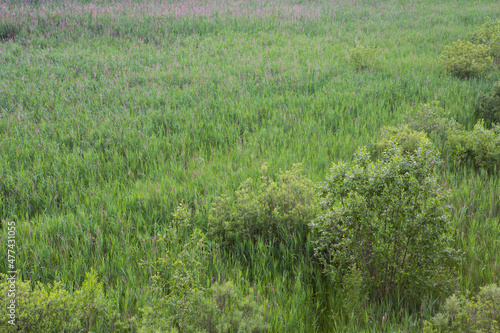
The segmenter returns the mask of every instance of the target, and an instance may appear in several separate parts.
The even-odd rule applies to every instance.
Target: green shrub
[[[483,44],[489,47],[490,54],[496,61],[500,60],[500,19],[495,22],[491,21],[486,23],[482,25],[478,31],[474,33],[473,38],[474,42],[478,43]]]
[[[1,275],[0,292],[2,296],[0,300],[2,311],[0,314],[0,331],[5,332],[72,332],[76,331],[81,327],[79,319],[82,314],[81,309],[71,294],[65,290],[60,282],[57,282],[52,285],[45,285],[38,283],[32,292],[29,280],[25,282],[18,280],[16,283],[16,291],[15,302],[16,300],[15,326],[10,325],[6,309],[9,298],[5,297],[10,283],[6,279],[7,275]]]
[[[130,332],[130,325],[135,326],[133,321],[126,323],[120,320],[119,315],[113,305],[113,302],[108,298],[106,296],[103,289],[102,283],[98,281],[97,274],[92,270],[86,273],[86,277],[81,288],[74,293],[73,295],[82,313],[80,321],[84,329],[88,331],[107,332]]]
[[[181,321],[176,323],[172,322],[168,308],[163,306],[147,307],[143,310],[143,322],[139,332],[145,333],[154,332],[202,332],[213,333],[246,332],[265,332],[269,331],[270,327],[268,323],[268,310],[267,300],[261,296],[252,289],[245,296],[231,281],[221,284],[215,283],[208,291],[206,295],[198,295],[194,300],[193,307],[187,308],[185,316],[180,318]]]
[[[461,125],[454,120],[450,118],[443,108],[439,106],[439,102],[437,100],[432,102],[419,105],[408,113],[406,117],[406,124],[415,131],[424,132],[430,137],[439,140],[445,140],[450,132],[460,129]]]
[[[268,307],[266,300],[251,288],[248,295],[243,295],[239,289],[230,281],[223,284],[214,284],[211,288],[211,295],[204,300],[203,304],[205,310],[201,318],[203,326],[207,332],[267,332],[270,328],[267,315]]]
[[[349,56],[349,61],[354,68],[359,71],[372,68],[376,68],[380,65],[382,52],[379,48],[369,47],[357,46],[351,50]]]
[[[489,124],[496,123],[500,123],[500,80],[494,84],[492,91],[488,94],[480,95],[480,102],[479,106],[477,110],[477,117],[485,120]]]
[[[105,295],[95,273],[93,271],[87,273],[85,281],[81,288],[73,294],[65,290],[60,282],[46,285],[37,283],[32,291],[29,281],[16,281],[16,310],[15,327],[9,324],[7,311],[3,311],[0,315],[0,331],[5,332],[78,332],[82,331],[117,332],[125,332],[130,331],[129,326],[120,320],[117,312],[110,301]],[[10,284],[5,275],[1,275],[0,290],[0,295],[6,295]],[[7,303],[10,299],[6,297],[0,297],[0,305],[3,309],[7,309]],[[133,320],[128,324],[133,325]]]
[[[203,268],[205,236],[199,229],[195,229],[189,236],[187,241],[183,242],[183,237],[187,232],[190,213],[185,204],[180,204],[173,214],[173,221],[166,233],[158,238],[158,245],[167,248],[165,256],[158,258],[151,266],[156,268],[156,273],[153,277],[153,285],[159,298],[152,306],[143,308],[143,329],[147,331],[168,331],[172,328],[176,328],[183,332],[189,332],[193,330],[202,311],[202,302],[205,290],[201,283],[201,278],[204,273]],[[142,265],[149,265],[143,261]]]
[[[447,141],[447,147],[455,164],[473,163],[475,167],[489,170],[493,170],[500,165],[500,125],[493,125],[492,129],[486,129],[481,119],[474,127],[473,131],[455,131],[451,133]]]
[[[445,71],[461,78],[483,75],[491,69],[493,65],[493,59],[490,55],[490,49],[487,45],[481,44],[474,44],[470,42],[458,40],[451,45],[446,46],[441,57],[442,64],[443,64]]]
[[[440,313],[433,317],[431,321],[425,321],[424,333],[451,332],[458,332],[462,333],[475,332],[500,332],[500,287],[495,284],[491,284],[484,287],[482,287],[476,299],[469,299],[464,295],[458,295],[454,294],[447,299]]]
[[[358,321],[362,318],[362,314],[366,307],[368,301],[368,297],[366,292],[364,289],[364,285],[362,272],[353,264],[348,271],[344,277],[343,286],[343,292],[344,296],[342,305],[344,310],[348,315],[352,315]]]
[[[301,234],[304,239],[307,235],[307,222],[316,215],[316,207],[313,201],[315,191],[313,183],[302,174],[302,167],[296,163],[291,170],[280,173],[276,182],[265,176],[267,165],[263,166],[261,181],[257,188],[251,178],[241,184],[236,192],[236,200],[226,197],[219,197],[216,201],[209,216],[208,225],[208,235],[211,239],[224,246],[232,246],[235,242],[246,238],[255,241],[260,237],[267,241],[282,241],[292,234]]]
[[[223,284],[215,284],[208,288],[204,287],[201,282],[203,277],[206,257],[204,235],[199,229],[195,229],[183,243],[183,235],[187,233],[190,217],[190,212],[184,204],[180,204],[176,211],[172,214],[173,218],[172,224],[165,234],[159,238],[158,244],[167,248],[165,256],[157,259],[153,265],[156,269],[156,274],[153,279],[158,298],[150,305],[141,309],[142,317],[140,332],[264,332],[269,328],[265,321],[265,307],[267,302],[258,295],[254,295],[252,290],[248,295],[243,295],[239,289],[230,282]]]
[[[404,154],[402,148],[394,143],[382,154],[382,158],[373,163],[364,147],[356,152],[353,166],[342,162],[333,165],[326,181],[320,188],[322,213],[311,225],[316,245],[315,254],[325,267],[325,271],[335,279],[342,277],[354,263],[362,272],[365,284],[381,298],[398,294],[409,300],[422,297],[428,292],[437,292],[442,290],[453,281],[453,265],[457,259],[451,248],[450,221],[446,206],[446,195],[437,183],[436,168],[440,163],[437,152],[433,150],[428,139],[422,139],[419,147],[414,153]]]
[[[401,125],[397,127],[393,126],[387,126],[382,128],[382,132],[381,137],[378,142],[373,143],[373,148],[375,152],[379,154],[384,151],[392,145],[392,141],[397,141],[404,153],[410,153],[415,152],[418,148],[422,139],[426,138],[426,134],[424,132],[416,131],[412,129],[407,125]]]

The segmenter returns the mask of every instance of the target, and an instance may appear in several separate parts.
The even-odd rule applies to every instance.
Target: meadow
[[[500,77],[498,69],[483,77],[462,79],[445,73],[439,61],[445,45],[471,36],[484,22],[500,18],[499,1],[392,0],[388,1],[223,0],[153,1],[31,1],[0,1],[0,233],[0,272],[7,272],[7,221],[16,221],[17,267],[20,280],[47,283],[60,281],[69,292],[79,290],[92,267],[121,318],[141,320],[141,309],[156,302],[158,296],[152,285],[157,260],[187,241],[195,227],[206,233],[209,214],[218,195],[234,196],[239,185],[248,178],[258,179],[264,162],[271,178],[301,162],[305,175],[316,184],[324,181],[331,163],[351,160],[356,148],[376,142],[383,126],[399,124],[413,107],[436,100],[464,129],[473,129],[480,94],[487,92]],[[414,309],[394,299],[385,303],[370,303],[365,312],[367,325],[360,326],[341,310],[342,289],[323,274],[311,248],[302,248],[291,238],[286,251],[274,244],[241,242],[236,249],[226,251],[208,240],[200,283],[204,286],[230,279],[243,290],[256,289],[269,300],[269,323],[271,332],[400,332],[418,332],[439,308],[443,298],[431,300]],[[438,180],[449,192],[456,249],[465,252],[460,264],[457,290],[477,292],[482,285],[500,282],[500,178],[497,172],[450,164],[445,153]],[[382,58],[378,68],[357,71],[349,61],[349,51],[357,45],[381,48]],[[189,227],[180,234],[178,243],[158,241],[172,226],[172,214],[182,202],[189,209]]]

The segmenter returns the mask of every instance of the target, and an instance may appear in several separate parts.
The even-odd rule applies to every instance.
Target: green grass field
[[[156,236],[166,232],[178,203],[185,202],[193,213],[191,225],[206,231],[209,210],[217,196],[233,193],[245,179],[259,177],[262,164],[268,162],[271,176],[300,162],[307,176],[316,183],[323,181],[331,163],[350,159],[357,148],[377,140],[382,126],[399,124],[411,107],[436,100],[467,130],[474,126],[479,93],[488,91],[500,77],[498,69],[481,78],[460,79],[445,73],[438,61],[445,46],[458,39],[467,39],[487,20],[500,18],[500,2],[493,0],[477,1],[310,1],[294,0],[196,1],[93,2],[40,0],[28,2],[0,1],[0,241],[0,272],[7,272],[7,221],[16,221],[16,262],[19,279],[44,282],[61,281],[69,291],[77,290],[92,267],[123,317],[140,316],[139,309],[153,302],[151,283],[154,267],[143,265],[164,256],[170,245],[158,246]],[[249,281],[270,300],[273,332],[356,332],[360,330],[340,311],[341,290],[327,279],[313,261],[311,252],[296,260],[283,260],[271,246],[241,245],[241,253],[213,250],[207,260],[202,284],[209,285],[211,280]],[[459,275],[459,289],[476,292],[483,285],[500,281],[500,180],[498,173],[450,166],[447,162],[440,171],[440,181],[449,191],[457,248],[465,252]],[[370,324],[364,329],[375,332],[418,332],[439,306],[439,299],[416,308],[401,307],[395,304],[371,304],[367,314]],[[378,47],[384,52],[379,67],[357,72],[348,61],[349,51],[356,45]]]

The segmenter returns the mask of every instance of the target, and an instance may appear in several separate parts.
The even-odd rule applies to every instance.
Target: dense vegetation
[[[497,1],[260,1],[144,1],[29,0],[0,2],[0,274],[9,271],[7,257],[8,222],[16,222],[17,328],[7,324],[6,312],[0,313],[0,331],[236,332],[425,331],[498,331],[500,316],[500,127],[499,72],[500,6]],[[5,310],[9,281],[1,274],[0,303]]]

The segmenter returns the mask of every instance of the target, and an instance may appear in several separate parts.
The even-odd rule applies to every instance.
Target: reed
[[[146,265],[165,255],[168,247],[158,245],[157,238],[169,227],[172,213],[182,200],[192,211],[191,226],[206,231],[208,214],[217,195],[232,195],[244,179],[259,177],[260,166],[267,161],[272,176],[301,162],[305,173],[315,184],[323,180],[332,162],[351,159],[355,150],[376,140],[382,126],[397,125],[412,106],[437,100],[450,115],[467,129],[473,128],[480,93],[487,92],[500,77],[498,69],[483,77],[463,80],[446,75],[438,60],[446,44],[471,36],[486,20],[500,18],[498,1],[346,1],[197,1],[5,1],[0,6],[0,237],[2,244],[7,244],[6,221],[17,221],[18,265],[21,279],[44,282],[61,281],[70,292],[82,286],[86,273],[93,267],[124,318],[138,315],[138,309],[153,302],[154,292],[150,287],[155,267]],[[440,300],[428,300],[418,309],[403,307],[404,299],[369,305],[358,323],[342,311],[342,289],[326,277],[314,259],[311,241],[299,256],[295,237],[283,245],[241,242],[233,252],[210,244],[202,285],[230,279],[242,289],[255,286],[270,301],[273,332],[421,331],[422,323],[438,308]],[[457,248],[466,253],[460,268],[460,288],[478,291],[480,286],[498,281],[500,269],[500,182],[498,173],[456,168],[446,163],[440,173],[440,182],[450,189]],[[384,61],[375,69],[357,71],[349,64],[349,50],[358,45],[377,47],[384,51]],[[0,251],[0,271],[7,271],[6,251]]]

